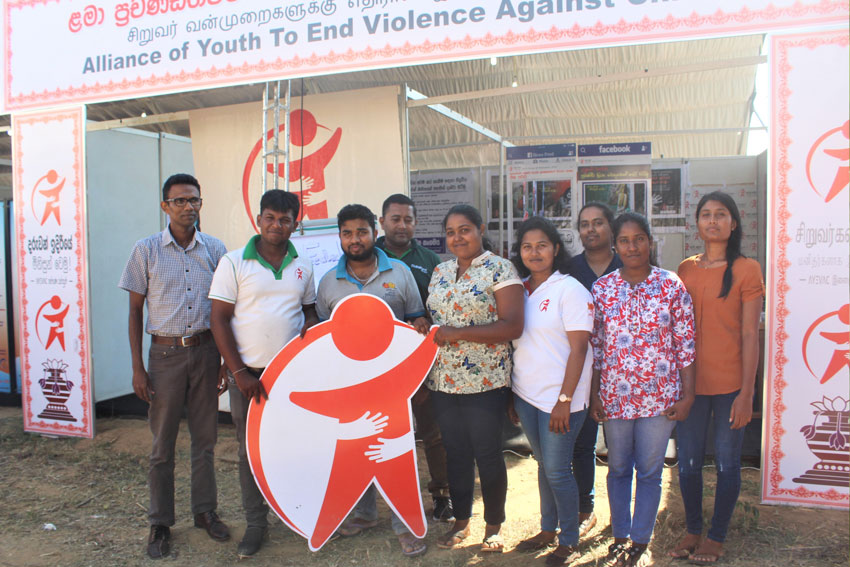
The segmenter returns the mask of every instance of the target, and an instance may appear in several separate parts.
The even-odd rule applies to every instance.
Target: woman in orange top
[[[685,259],[679,266],[678,273],[692,298],[696,327],[696,398],[687,419],[677,424],[679,479],[686,515],[687,534],[668,555],[678,558],[688,558],[695,563],[715,563],[723,554],[723,543],[740,490],[740,459],[745,427],[751,419],[759,350],[758,328],[764,290],[760,266],[755,260],[746,258],[741,253],[742,232],[740,215],[734,199],[723,192],[714,192],[703,196],[697,207],[696,217],[699,234],[705,245],[704,253]],[[702,471],[707,430],[711,426],[714,432],[717,475],[714,512],[706,540],[702,538]]]

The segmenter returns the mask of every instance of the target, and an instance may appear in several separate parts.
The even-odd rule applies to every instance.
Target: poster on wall
[[[302,202],[300,218],[313,221],[336,217],[338,210],[348,203],[363,203],[378,215],[384,197],[402,190],[405,186],[397,87],[391,87],[306,96],[290,114],[290,137],[289,190],[297,193]],[[204,195],[203,223],[231,249],[241,247],[257,231],[255,223],[262,191],[263,157],[261,102],[190,111],[189,115],[195,171]],[[273,188],[275,174],[280,188],[286,188],[286,174],[282,159],[276,172],[271,162],[265,166],[269,172],[268,187]],[[265,136],[271,137],[274,132],[270,128]],[[280,145],[287,142],[281,134]]]
[[[574,244],[577,240],[577,233],[573,230],[574,198],[574,190],[576,175],[576,145],[573,143],[508,147],[506,153],[507,183],[511,183],[513,204],[513,214],[515,218],[527,218],[531,216],[541,216],[550,220],[559,229],[570,252],[574,252]]]
[[[653,168],[651,183],[652,204],[651,213],[653,230],[662,233],[682,232],[686,226],[685,213],[686,164],[674,167]]]
[[[582,203],[597,202],[607,204],[616,215],[629,211],[636,212],[648,217],[650,210],[648,202],[650,198],[652,150],[650,142],[630,142],[626,143],[584,145],[578,146],[578,169],[577,176],[581,191]]]
[[[850,94],[850,37],[845,30],[773,37],[771,47],[774,100],[771,125],[771,170],[775,172],[769,194],[769,237],[766,384],[764,400],[764,429],[762,459],[762,500],[768,503],[847,508],[850,504],[850,364],[850,279],[847,272],[850,259],[850,115],[847,104]]]
[[[89,311],[84,172],[84,141],[85,125],[84,108],[12,116],[14,192],[18,269],[18,287],[21,323],[21,353],[24,429],[31,432],[92,438],[94,434],[89,333]]]
[[[416,205],[416,225],[415,236],[420,245],[439,254],[447,254],[446,245],[442,223],[447,211],[455,204],[475,204],[478,187],[478,177],[476,169],[422,171],[411,173],[410,180],[411,197]]]

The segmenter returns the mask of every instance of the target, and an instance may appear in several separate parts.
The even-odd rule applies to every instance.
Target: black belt
[[[152,343],[160,345],[187,347],[191,347],[198,346],[212,339],[212,334],[210,330],[206,330],[196,334],[179,337],[169,337],[154,335],[151,336]]]

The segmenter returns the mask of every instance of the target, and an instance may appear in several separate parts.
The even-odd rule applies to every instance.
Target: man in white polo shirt
[[[268,396],[258,378],[276,353],[290,340],[318,322],[315,306],[316,296],[312,265],[309,259],[300,257],[290,240],[290,235],[297,226],[299,203],[295,194],[279,190],[270,190],[263,195],[257,220],[260,234],[252,237],[244,248],[225,254],[214,274],[209,295],[212,302],[210,325],[215,341],[228,369],[231,415],[237,430],[240,482],[247,527],[236,553],[241,557],[253,555],[259,550],[266,535],[268,507],[255,483],[247,457],[245,431],[247,413],[251,397],[257,401]]]

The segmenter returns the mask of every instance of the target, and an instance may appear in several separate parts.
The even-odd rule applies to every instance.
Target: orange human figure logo
[[[325,175],[325,171],[337,151],[342,135],[342,129],[338,127],[320,148],[305,156],[300,155],[302,149],[314,141],[320,128],[331,132],[327,127],[317,123],[315,116],[309,111],[300,109],[290,112],[290,139],[291,149],[289,171],[290,192],[301,193],[303,205],[299,214],[299,222],[305,218],[314,219],[323,219],[328,217]],[[250,178],[254,163],[263,149],[263,140],[259,139],[250,153],[244,167],[242,183],[243,203],[254,228],[257,229],[250,206]],[[280,177],[285,177],[285,163],[279,163],[277,173],[274,169],[274,163],[265,166],[268,173],[275,173]],[[266,140],[271,139],[275,133],[273,128],[266,133]],[[286,125],[280,125],[278,131],[283,132]]]
[[[38,310],[36,316],[36,335],[43,344],[45,349],[49,349],[54,340],[57,340],[63,351],[65,350],[64,320],[68,313],[70,305],[65,305],[64,309],[59,310],[62,306],[62,302],[58,295],[54,295],[51,299],[43,303]],[[46,342],[41,336],[39,329],[39,323],[43,318],[49,325],[49,331]],[[42,313],[47,306],[53,309],[54,313]]]
[[[269,400],[250,406],[247,432],[249,459],[258,485],[271,506],[287,524],[308,539],[311,550],[318,550],[327,542],[370,485],[374,484],[388,504],[414,535],[422,538],[427,530],[419,486],[410,400],[426,377],[438,351],[433,339],[436,327],[425,338],[408,325],[394,319],[390,308],[378,298],[364,293],[348,297],[337,305],[330,320],[311,328],[303,340],[295,338],[279,353],[265,371],[263,381],[269,392]],[[282,465],[288,470],[278,472],[291,478],[310,477],[309,490],[328,479],[315,493],[300,503],[276,498],[270,465],[262,453],[261,422],[271,411],[270,419],[288,423],[303,423],[304,412],[334,426],[328,443],[327,434],[319,433],[315,440],[304,442],[304,447],[329,447],[288,460]],[[304,379],[279,398],[274,389],[275,384],[286,381],[287,366],[313,368],[316,374],[346,374],[350,380],[339,387],[321,388]],[[298,436],[307,437],[317,434],[302,427]],[[299,519],[306,508],[314,508],[305,520]],[[334,359],[351,361],[335,367]],[[289,488],[292,482],[277,482]],[[335,383],[329,377],[324,385]],[[288,422],[286,412],[294,416]],[[399,340],[404,344],[399,354]]]
[[[816,192],[823,197],[825,202],[829,202],[850,184],[850,121],[846,121],[841,127],[830,129],[818,138],[812,146],[807,157],[806,166],[806,171],[809,183]],[[813,170],[821,168],[830,170],[834,169],[835,173],[829,188],[823,196],[819,182],[813,179]],[[820,156],[827,155],[826,161]],[[838,143],[840,147],[832,147]]]
[[[818,327],[824,322],[835,317],[844,326],[850,325],[850,304],[846,304],[834,312],[828,313],[818,318],[808,329],[803,340],[803,348],[804,362],[811,373],[820,380],[822,385],[832,378],[845,367],[850,367],[850,333],[850,329],[841,331],[818,331],[818,336],[836,345],[833,351],[824,371],[820,375],[813,370],[809,363],[808,356],[808,348],[811,337]]]
[[[51,168],[45,175],[38,179],[31,194],[31,200],[32,210],[35,217],[40,220],[40,224],[43,226],[51,215],[55,217],[57,224],[61,225],[60,211],[59,206],[59,194],[63,188],[66,180],[63,176],[60,182],[58,173]],[[36,200],[36,193],[42,196],[39,200],[44,200],[44,208],[40,218],[35,208]],[[43,182],[50,186],[44,188]]]

